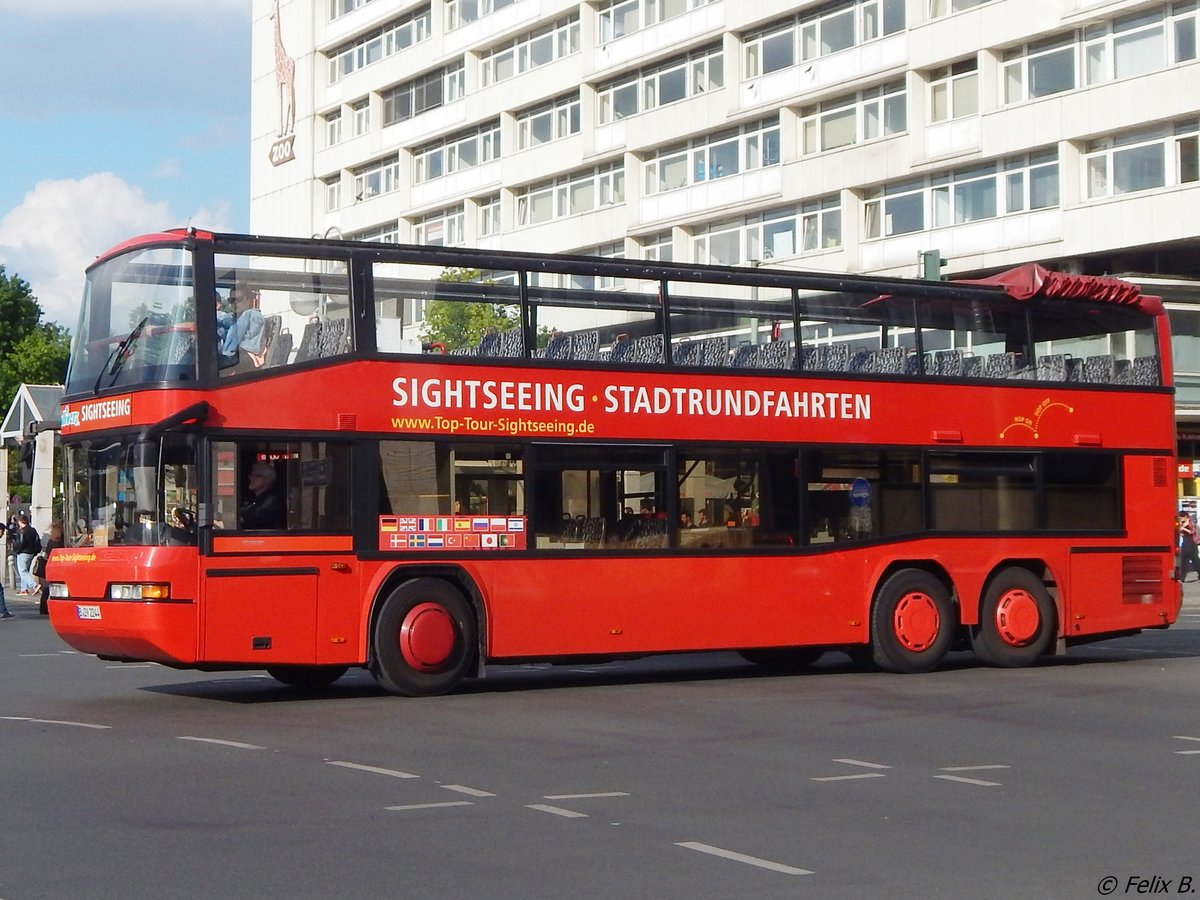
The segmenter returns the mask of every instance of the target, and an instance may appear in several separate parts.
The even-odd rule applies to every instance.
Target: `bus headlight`
[[[163,584],[138,583],[134,584],[124,583],[115,583],[110,586],[109,595],[111,599],[131,601],[144,600],[167,600],[170,596],[169,585]]]
[[[69,597],[67,587],[65,583],[49,583],[49,597],[62,599]]]

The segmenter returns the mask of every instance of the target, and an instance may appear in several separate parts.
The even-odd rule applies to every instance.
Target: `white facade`
[[[947,260],[946,275],[991,270],[1036,260],[1084,271],[1151,271],[1132,251],[1152,248],[1195,255],[1198,229],[1200,104],[1196,3],[1128,0],[853,0],[829,3],[644,0],[592,3],[544,0],[254,0],[250,229],[264,234],[322,235],[739,264],[770,258],[772,265],[879,274],[917,275],[918,252],[936,247]],[[293,89],[294,137],[280,146],[287,131]]]

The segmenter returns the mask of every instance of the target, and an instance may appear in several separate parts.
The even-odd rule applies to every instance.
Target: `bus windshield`
[[[142,248],[100,263],[89,271],[74,339],[66,382],[66,394],[93,393],[156,382],[194,381],[197,377],[195,343],[196,312],[190,251],[179,247]]]
[[[68,514],[64,529],[69,546],[138,545],[142,546],[195,545],[196,539],[197,479],[195,437],[175,434],[151,441],[110,438],[78,443],[67,448],[65,459]]]

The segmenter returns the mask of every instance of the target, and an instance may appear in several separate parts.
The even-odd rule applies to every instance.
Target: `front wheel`
[[[871,644],[873,662],[884,671],[907,673],[925,672],[936,668],[949,650],[956,627],[956,617],[948,589],[938,578],[923,570],[903,569],[890,576],[880,588],[872,611]]]
[[[1055,607],[1041,579],[1025,569],[1012,568],[998,574],[987,587],[981,607],[979,624],[971,628],[971,643],[976,656],[985,664],[1001,667],[1022,667],[1030,665],[1047,652],[1056,635]]]
[[[320,689],[328,686],[340,678],[347,671],[348,667],[343,665],[283,665],[267,668],[268,674],[283,684],[293,687],[310,690]]]
[[[395,589],[385,602],[374,628],[372,673],[383,688],[393,694],[412,697],[438,695],[450,691],[466,674],[475,657],[476,629],[472,608],[463,594],[447,582],[434,578],[425,577],[406,582]]]

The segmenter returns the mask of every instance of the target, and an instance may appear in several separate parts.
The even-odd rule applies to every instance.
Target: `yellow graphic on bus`
[[[1007,438],[1009,432],[1014,429],[1023,428],[1031,432],[1033,439],[1040,439],[1040,424],[1043,418],[1050,410],[1057,409],[1066,410],[1068,414],[1073,414],[1074,408],[1067,404],[1057,401],[1052,401],[1048,396],[1038,404],[1030,416],[1015,416],[1012,423],[1005,427],[1001,432],[999,437],[1002,441]]]

